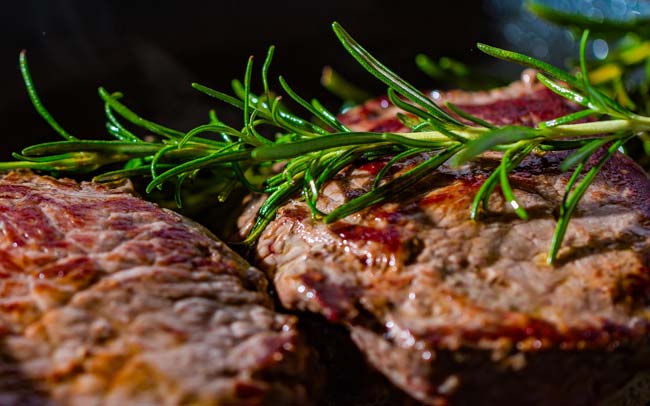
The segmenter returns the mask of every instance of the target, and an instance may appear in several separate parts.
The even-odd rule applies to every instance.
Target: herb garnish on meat
[[[184,182],[202,170],[210,170],[220,193],[220,199],[225,199],[236,184],[240,183],[253,191],[267,193],[269,197],[260,209],[256,222],[246,241],[252,244],[274,216],[278,208],[294,195],[301,193],[315,217],[329,223],[389,199],[417,182],[447,161],[459,165],[487,151],[502,151],[501,163],[485,181],[476,196],[469,215],[477,221],[497,185],[517,215],[524,220],[528,218],[526,210],[516,200],[507,175],[533,151],[572,150],[561,166],[563,171],[573,171],[560,207],[557,226],[547,259],[552,264],[556,258],[573,212],[595,176],[611,156],[633,138],[643,138],[650,127],[650,117],[634,112],[633,105],[592,83],[585,52],[589,31],[583,31],[580,46],[579,70],[572,74],[531,57],[478,43],[480,50],[490,55],[538,69],[537,79],[554,92],[584,107],[581,111],[541,123],[535,128],[516,126],[496,127],[448,103],[444,109],[377,60],[351,37],[339,23],[333,23],[333,30],[345,48],[364,68],[387,86],[389,101],[409,114],[400,114],[399,119],[412,131],[405,133],[351,131],[317,100],[307,101],[297,94],[283,77],[279,77],[279,84],[287,95],[316,118],[312,121],[290,112],[279,95],[270,90],[268,75],[274,48],[270,48],[261,70],[262,92],[257,94],[252,91],[253,58],[249,58],[243,82],[232,81],[235,97],[195,83],[196,90],[243,111],[242,127],[233,127],[223,122],[212,112],[209,122],[184,133],[141,118],[121,102],[122,94],[98,89],[105,106],[108,133],[116,140],[81,140],[67,133],[45,109],[34,89],[24,51],[20,57],[20,65],[29,96],[38,112],[65,140],[34,145],[13,156],[18,160],[0,164],[0,169],[28,168],[53,172],[78,173],[95,172],[109,164],[124,164],[121,169],[100,172],[93,180],[100,182],[135,176],[149,176],[148,192],[167,183],[175,184],[177,205],[182,205],[181,188]],[[321,212],[315,205],[323,185],[346,166],[360,159],[372,160],[382,157],[392,157],[384,169],[378,173],[372,190],[345,203],[328,213]],[[426,152],[430,157],[392,180],[382,181],[388,168],[401,159]],[[590,157],[604,147],[605,151],[594,166],[585,168]],[[125,121],[149,135],[139,137],[119,120]],[[279,163],[284,165],[277,174],[270,168]],[[650,70],[646,70],[645,84],[649,82]],[[574,123],[588,118],[594,121]]]

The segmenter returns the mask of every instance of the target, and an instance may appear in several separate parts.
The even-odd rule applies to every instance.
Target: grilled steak
[[[128,185],[111,189],[93,184],[54,179],[23,172],[4,175],[0,180],[0,405],[20,404],[121,405],[205,404],[244,405],[278,404],[297,405],[309,404],[308,391],[312,357],[295,329],[295,318],[274,312],[265,277],[198,225],[129,194]]]
[[[352,337],[369,362],[412,396],[429,405],[460,404],[593,405],[631,378],[634,372],[648,364],[648,331],[650,316],[650,179],[634,162],[619,153],[613,157],[590,187],[570,225],[555,269],[544,262],[556,223],[555,217],[570,174],[560,172],[559,165],[566,153],[555,152],[530,156],[510,177],[516,196],[530,214],[530,221],[520,221],[498,192],[492,195],[487,214],[479,223],[469,220],[470,202],[491,169],[500,161],[491,153],[462,168],[443,167],[391,202],[378,205],[330,225],[312,219],[308,205],[297,199],[283,206],[256,245],[257,262],[272,277],[281,302],[288,308],[319,313],[332,322],[346,324]],[[576,107],[540,86],[527,71],[522,80],[502,89],[482,93],[432,92],[433,99],[453,101],[470,113],[497,124],[531,125],[575,111]],[[344,170],[324,188],[318,207],[326,212],[369,188],[385,161],[360,162]],[[353,130],[405,131],[386,99],[377,99],[339,117]],[[239,221],[244,235],[259,201],[252,203]],[[417,157],[397,166],[392,176],[408,168],[425,157]]]

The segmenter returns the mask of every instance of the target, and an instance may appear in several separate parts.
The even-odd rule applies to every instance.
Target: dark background
[[[500,44],[495,17],[482,1],[410,1],[330,0],[322,2],[298,1],[243,1],[99,0],[85,1],[63,0],[30,0],[3,4],[0,19],[0,75],[2,94],[0,98],[0,133],[3,139],[0,160],[9,159],[11,152],[36,142],[59,139],[37,115],[26,96],[18,69],[18,52],[26,48],[34,81],[44,103],[56,119],[71,133],[82,138],[101,138],[105,136],[102,106],[96,92],[99,85],[126,93],[125,103],[147,118],[183,130],[206,121],[208,109],[216,107],[222,118],[237,120],[240,115],[214,103],[190,88],[190,82],[197,81],[227,92],[231,78],[242,78],[247,57],[251,54],[257,55],[258,69],[270,44],[277,46],[271,76],[283,75],[305,98],[317,97],[335,108],[337,101],[319,85],[321,69],[329,64],[348,78],[374,93],[383,93],[385,89],[359,67],[343,49],[330,29],[330,23],[336,19],[361,43],[408,80],[423,88],[432,86],[430,80],[414,66],[413,57],[419,51],[435,56],[452,56],[473,64],[486,61],[473,45],[479,40]]]

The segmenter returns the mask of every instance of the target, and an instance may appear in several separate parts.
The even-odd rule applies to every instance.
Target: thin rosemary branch
[[[575,27],[581,29],[589,29],[603,34],[612,35],[618,35],[622,33],[636,32],[646,35],[650,34],[650,19],[646,18],[637,18],[629,20],[616,20],[608,18],[595,18],[584,15],[565,12],[552,7],[537,0],[528,0],[526,3],[527,8],[539,17],[546,20],[562,26]]]
[[[405,111],[397,116],[412,131],[405,133],[352,132],[317,100],[307,101],[281,76],[278,83],[286,96],[318,120],[314,121],[291,112],[283,102],[282,96],[271,91],[268,77],[275,48],[270,47],[261,69],[262,93],[254,94],[253,57],[248,59],[243,82],[232,81],[233,96],[196,83],[192,85],[198,91],[243,111],[241,128],[226,124],[211,113],[208,122],[186,131],[172,129],[140,117],[122,103],[123,95],[99,89],[107,119],[107,131],[115,140],[78,140],[67,133],[44,108],[34,89],[24,52],[20,57],[21,70],[28,93],[37,111],[64,140],[31,146],[14,155],[16,162],[0,163],[0,170],[27,168],[45,171],[74,173],[97,172],[95,181],[106,182],[134,176],[148,177],[147,193],[171,183],[177,205],[182,203],[182,187],[200,172],[210,171],[220,200],[225,199],[236,184],[268,195],[245,242],[253,243],[286,201],[299,193],[309,206],[315,218],[329,223],[393,198],[447,161],[459,165],[488,151],[502,152],[501,163],[486,180],[476,195],[469,215],[478,220],[487,207],[490,195],[499,185],[507,202],[522,220],[528,219],[526,209],[518,203],[509,180],[510,173],[533,151],[574,150],[561,165],[565,171],[575,168],[559,211],[560,215],[548,256],[550,265],[556,260],[570,220],[580,200],[598,172],[619,147],[650,130],[650,117],[633,112],[592,82],[585,51],[589,33],[585,31],[581,40],[580,69],[575,75],[525,55],[480,44],[479,49],[490,55],[536,68],[540,82],[559,95],[585,107],[582,111],[542,123],[535,128],[512,126],[499,127],[473,116],[450,103],[444,109],[380,62],[359,44],[337,23],[333,23],[333,30],[345,49],[371,74],[388,86],[388,97],[393,104]],[[385,158],[389,161],[377,175],[370,190],[327,213],[317,207],[320,192],[326,183],[341,170],[355,161]],[[396,177],[386,180],[387,170],[400,160],[418,154],[430,157]],[[582,175],[589,159],[602,148],[608,148],[598,162]],[[601,120],[582,123],[574,122],[588,117]],[[469,121],[472,125],[463,124],[456,116]],[[282,163],[279,173],[271,169]],[[431,63],[420,58],[420,64]]]

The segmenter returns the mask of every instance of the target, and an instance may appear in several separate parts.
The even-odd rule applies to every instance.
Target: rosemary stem
[[[560,138],[570,136],[591,136],[601,134],[615,133],[621,131],[645,131],[650,130],[650,117],[637,116],[632,120],[625,120],[621,119],[584,123],[565,125],[560,125],[553,128],[553,133],[547,136],[549,138]]]
[[[635,121],[645,124],[646,126],[650,126],[650,117],[643,116],[635,114],[632,114],[630,118]]]

